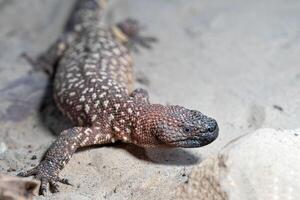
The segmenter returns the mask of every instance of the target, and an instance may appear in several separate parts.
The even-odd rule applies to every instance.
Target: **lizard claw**
[[[47,192],[48,181],[49,182],[46,178],[41,178],[40,181],[41,179],[40,192],[41,195],[45,195]]]
[[[62,178],[60,178],[58,177],[57,181],[63,184],[72,186],[74,185],[70,183],[68,179]]]
[[[140,88],[135,89],[134,91],[131,91],[133,92],[129,95],[134,98],[145,102],[145,103],[149,103],[149,96],[148,92],[144,89]]]
[[[150,37],[146,36],[142,36],[138,35],[136,36],[131,38],[129,42],[128,43],[128,47],[134,51],[138,53],[139,51],[137,47],[136,46],[136,45],[140,45],[142,47],[146,49],[151,49],[152,47],[151,43],[157,42],[157,38],[149,36]]]
[[[50,186],[50,189],[52,193],[56,193],[59,192],[59,185],[56,183],[59,182],[68,185],[73,185],[67,180],[69,179],[60,178],[58,175],[57,170],[54,169],[49,162],[43,161],[40,164],[33,168],[27,171],[18,173],[17,176],[25,177],[32,176],[41,181],[40,189],[39,192],[41,195],[45,195],[47,193],[48,185]]]
[[[32,67],[34,71],[44,71],[46,74],[51,75],[53,74],[53,71],[52,66],[51,66],[44,61],[42,57],[38,57],[38,59],[35,59],[33,58],[29,55],[27,53],[23,52],[21,55],[21,57],[25,59]]]
[[[59,185],[54,181],[49,181],[51,191],[54,193],[60,192],[59,191]]]

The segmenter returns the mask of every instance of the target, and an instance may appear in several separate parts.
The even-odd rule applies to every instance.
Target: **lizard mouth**
[[[202,133],[200,134],[202,135],[194,136],[191,138],[181,139],[174,141],[170,142],[170,144],[171,146],[187,148],[195,148],[204,146],[209,144],[215,140],[218,136],[219,130],[219,128],[217,128],[212,132],[208,132]]]
[[[173,146],[177,147],[190,148],[195,148],[203,146],[199,140],[195,139],[188,139],[184,140],[180,140],[174,141],[170,143],[172,147]]]

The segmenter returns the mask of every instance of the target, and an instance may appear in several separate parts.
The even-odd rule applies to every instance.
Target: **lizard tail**
[[[102,16],[103,10],[106,6],[108,0],[77,0],[73,8],[70,16],[66,24],[65,29],[67,31],[80,31],[85,29],[89,26],[93,26],[95,23],[99,23],[100,20]]]

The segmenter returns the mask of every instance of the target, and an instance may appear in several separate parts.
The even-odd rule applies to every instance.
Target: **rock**
[[[210,199],[219,200],[230,199],[234,200],[273,199],[288,199],[295,200],[300,198],[300,176],[298,172],[300,165],[300,130],[285,130],[281,131],[272,129],[262,129],[242,137],[230,143],[216,156],[206,160],[193,170],[189,177],[188,182],[178,188],[177,193],[177,197],[184,200],[193,199]]]
[[[1,142],[0,145],[0,155],[6,152],[7,151],[7,147],[5,143]]]
[[[194,169],[190,175],[188,181],[183,185],[179,187],[177,191],[177,195],[178,199],[185,200],[222,200],[226,199],[226,192],[222,191],[219,185],[220,175],[220,165],[222,165],[223,160],[216,157],[212,157],[202,162],[199,166],[194,168]]]
[[[38,194],[39,182],[25,178],[10,176],[0,174],[0,199],[3,200],[30,200],[34,197],[33,196]]]

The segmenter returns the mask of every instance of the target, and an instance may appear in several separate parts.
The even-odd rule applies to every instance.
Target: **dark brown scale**
[[[20,176],[34,176],[41,181],[40,193],[44,194],[49,183],[56,193],[58,189],[57,182],[68,184],[68,180],[59,178],[59,173],[64,167],[78,148],[98,144],[113,143],[118,140],[144,147],[154,146],[159,147],[199,147],[209,144],[218,137],[218,126],[215,120],[204,115],[198,111],[191,110],[178,106],[166,106],[150,103],[147,91],[140,89],[132,90],[133,77],[132,60],[127,46],[137,43],[145,47],[149,47],[148,42],[154,42],[153,38],[140,36],[137,20],[126,20],[111,29],[107,30],[99,26],[99,22],[103,6],[102,1],[90,0],[78,0],[74,10],[67,24],[65,34],[44,54],[36,61],[43,64],[48,72],[51,66],[57,65],[54,81],[54,98],[59,109],[74,123],[74,127],[62,132],[59,138],[49,148],[40,164],[27,172],[20,172]]]

